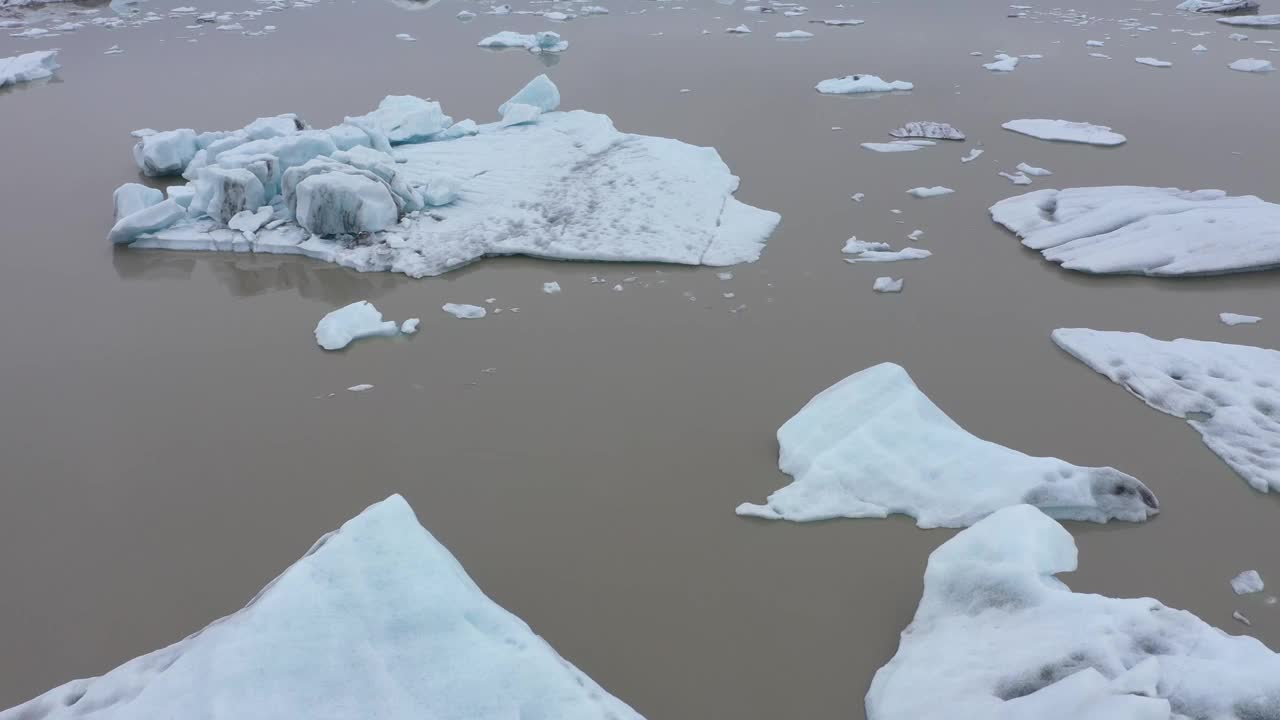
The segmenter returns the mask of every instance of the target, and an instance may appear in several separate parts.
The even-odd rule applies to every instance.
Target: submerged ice
[[[894,512],[914,517],[920,527],[965,527],[1001,508],[1024,503],[1035,505],[1057,518],[1103,522],[1109,520],[1144,521],[1159,511],[1156,497],[1140,481],[1113,468],[1079,467],[1055,458],[1033,457],[976,437],[959,426],[920,391],[902,367],[886,362],[850,376],[819,394],[778,430],[779,468],[795,481],[771,494],[764,504],[745,503],[736,508],[739,515],[807,522],[835,518],[884,517]]]

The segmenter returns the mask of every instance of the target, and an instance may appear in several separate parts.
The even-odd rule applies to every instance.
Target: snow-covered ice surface
[[[568,662],[521,620],[489,599],[445,547],[420,525],[406,501],[394,494],[318,540],[309,551],[257,594],[244,608],[165,648],[132,660],[99,677],[70,682],[0,714],[2,720],[157,720],[161,718],[201,718],[347,720],[357,717],[391,720],[508,720],[515,718],[555,718],[559,720],[640,720],[640,716]]]
[[[1020,119],[1003,123],[1002,128],[1044,140],[1070,142],[1104,146],[1116,146],[1126,142],[1125,136],[1112,131],[1110,127],[1095,125],[1088,123],[1046,119]]]
[[[1259,592],[1265,589],[1265,584],[1259,572],[1255,570],[1248,570],[1238,574],[1230,580],[1230,585],[1233,591],[1237,595],[1241,595]]]
[[[1230,69],[1242,72],[1260,73],[1274,72],[1275,68],[1272,62],[1263,59],[1249,58],[1245,58],[1231,62],[1228,66]]]
[[[1263,15],[1241,16],[1218,18],[1219,23],[1235,26],[1254,27],[1280,27],[1280,14],[1271,14],[1269,15]]]
[[[873,285],[873,290],[877,292],[886,293],[897,293],[901,292],[904,283],[904,279],[895,279],[889,276],[882,276],[876,278]]]
[[[893,81],[885,81],[874,75],[861,74],[823,80],[814,87],[818,91],[825,94],[854,94],[913,90],[914,85],[909,82],[897,80]]]
[[[156,150],[139,156],[166,172],[185,172],[196,179],[190,211],[170,227],[141,235],[132,247],[298,254],[363,271],[394,271],[417,277],[441,274],[485,257],[520,254],[551,259],[729,265],[756,260],[779,220],[778,214],[748,206],[733,198],[739,182],[713,149],[696,147],[674,140],[618,132],[607,116],[582,111],[554,112],[561,99],[555,86],[542,75],[502,106],[503,122],[480,126],[467,120],[453,124],[436,103],[405,96],[391,96],[374,112],[327,130],[298,129],[293,115],[259,120],[245,129],[272,128],[267,138],[245,142],[246,134],[172,132],[149,135],[138,142]],[[308,195],[326,222],[346,223],[366,216],[355,210],[377,208],[371,218],[381,225],[390,211],[400,218],[386,228],[350,227],[351,234],[323,236],[310,233],[293,219],[300,187],[314,178],[346,180],[353,177],[359,187],[322,183]],[[271,204],[278,218],[251,238],[226,227],[225,221],[236,212]],[[217,152],[221,144],[241,143]]]
[[[57,50],[46,50],[31,52],[11,57],[0,58],[0,88],[12,85],[51,77],[60,66],[56,60]]]
[[[1280,351],[1249,346],[1184,339],[1161,341],[1138,333],[1101,331],[1077,328],[1055,330],[1052,335],[1054,343],[1090,367],[1130,391],[1154,409],[1186,420],[1201,436],[1205,444],[1257,491],[1280,491]]]
[[[894,512],[914,517],[920,527],[964,527],[1001,508],[1022,503],[1034,504],[1057,518],[1105,522],[1110,519],[1144,521],[1157,512],[1157,499],[1140,481],[1112,468],[1083,468],[1055,458],[1033,457],[976,437],[961,428],[919,390],[902,367],[886,362],[850,376],[819,394],[778,430],[779,468],[796,480],[771,494],[764,505],[745,503],[737,507],[738,514],[773,519],[812,521],[835,518],[884,517]],[[963,714],[953,717],[983,717]]]
[[[373,305],[367,301],[357,301],[325,315],[317,325],[314,332],[317,344],[325,350],[338,350],[344,348],[352,342],[362,338],[378,336],[393,336],[400,332],[396,323],[391,321],[383,321],[382,313]]]
[[[1256,316],[1224,312],[1219,314],[1219,318],[1221,322],[1229,326],[1234,326],[1244,324],[1255,324],[1261,321],[1262,317]]]
[[[1207,275],[1268,269],[1280,266],[1280,206],[1252,196],[1228,196],[1221,190],[1186,191],[1174,188],[1116,186],[1037,191],[1003,200],[990,207],[992,219],[1018,235],[1026,247],[1041,251],[1045,258],[1071,270],[1093,273],[1141,274],[1155,276]]]
[[[941,139],[963,141],[966,137],[963,132],[949,124],[930,121],[917,121],[906,123],[903,127],[890,131],[890,135],[899,138],[918,138]]]
[[[1274,717],[1280,698],[1280,657],[1254,638],[1229,635],[1185,611],[1172,609],[1151,598],[1115,598],[1072,591],[1054,575],[1077,569],[1077,549],[1069,531],[1035,508],[1023,505],[1002,509],[948,540],[929,556],[921,599],[911,624],[903,631],[896,655],[876,673],[865,701],[868,720],[952,720],[960,718],[991,720],[1261,720]]]

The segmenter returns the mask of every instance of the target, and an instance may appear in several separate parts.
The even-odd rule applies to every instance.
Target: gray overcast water
[[[1280,77],[1228,71],[1239,57],[1279,59],[1267,46],[1227,41],[1231,28],[1173,13],[1174,2],[1081,1],[1078,9],[1160,26],[1135,38],[1112,21],[1085,28],[1008,17],[1007,2],[927,0],[816,5],[802,18],[755,15],[715,3],[606,2],[613,14],[554,25],[572,45],[550,68],[525,51],[485,52],[474,44],[493,31],[549,29],[551,22],[526,16],[455,21],[465,3],[448,1],[419,12],[369,0],[273,13],[245,24],[279,26],[268,38],[202,30],[191,44],[179,18],[112,32],[92,27],[41,42],[0,35],[0,56],[61,47],[58,81],[0,92],[0,459],[0,708],[172,642],[239,607],[321,536],[371,503],[399,492],[484,589],[600,684],[650,718],[858,718],[872,673],[890,658],[918,600],[926,555],[953,532],[918,530],[908,518],[794,524],[737,518],[733,507],[782,486],[774,431],[813,395],[844,376],[883,360],[902,364],[931,398],[970,432],[1007,446],[1084,465],[1112,465],[1145,481],[1161,498],[1162,514],[1146,526],[1073,524],[1083,567],[1064,579],[1076,590],[1154,598],[1280,647],[1280,607],[1230,593],[1228,578],[1250,567],[1280,586],[1279,500],[1251,491],[1182,421],[1159,413],[1055,348],[1048,335],[1056,327],[1088,327],[1280,347],[1280,289],[1275,272],[1189,280],[1083,276],[1053,267],[988,220],[991,203],[1022,191],[995,174],[1023,161],[1055,172],[1026,189],[1114,184],[1208,187],[1279,200],[1273,119],[1280,116]],[[112,189],[137,177],[128,131],[141,127],[236,128],[259,116],[291,111],[322,127],[372,108],[386,93],[438,98],[455,118],[495,119],[498,104],[544,69],[561,88],[565,107],[608,113],[620,129],[715,147],[742,181],[739,199],[784,216],[761,261],[717,280],[718,269],[494,259],[433,279],[362,273],[290,257],[118,250],[107,245]],[[311,330],[325,312],[358,299],[373,300],[389,319],[424,318],[416,337],[363,341],[340,353],[321,352]],[[999,129],[1018,117],[1059,117],[1113,126],[1130,140],[1116,150],[1042,142]],[[910,154],[874,154],[857,147],[910,120],[949,121],[970,137]],[[849,235],[901,245],[917,227],[932,259],[888,265],[846,265],[838,250]],[[854,72],[915,82],[915,92],[868,98],[822,97],[814,83]],[[484,303],[521,310],[463,322],[438,310],[442,302]],[[978,67],[996,51],[1045,54],[1004,76]],[[877,295],[870,285],[882,273],[907,279],[902,295]],[[1264,315],[1261,325],[1227,328],[1216,320],[1220,311]],[[921,201],[903,191],[940,183],[958,192]],[[831,28],[806,22],[825,17],[863,17],[863,27]],[[795,28],[817,33],[811,41],[776,41],[771,34]],[[1133,63],[1144,54],[1175,62],[1170,70]],[[721,32],[742,22],[757,30],[744,37]],[[968,165],[958,159],[980,144],[987,153]],[[1237,608],[1254,620],[1249,630],[1230,619]],[[541,283],[556,280],[564,292],[544,296]],[[253,7],[220,0],[200,9]],[[1169,28],[1212,31],[1192,38]]]

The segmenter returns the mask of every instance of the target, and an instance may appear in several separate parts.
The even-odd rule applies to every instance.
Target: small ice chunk
[[[903,127],[890,131],[890,135],[899,138],[923,138],[953,140],[961,141],[967,138],[963,132],[946,123],[926,121],[907,122]]]
[[[168,199],[135,211],[117,220],[108,234],[108,240],[114,244],[130,244],[140,235],[165,229],[187,216],[187,209],[172,199]]]
[[[1234,41],[1243,42],[1248,40],[1248,36],[1240,33],[1233,33],[1228,36],[1228,39]]]
[[[717,273],[717,278],[721,280],[730,280],[734,278],[734,273],[726,271]]]
[[[1233,619],[1238,621],[1247,626],[1251,626],[1252,624],[1248,618],[1238,611],[1233,611],[1232,615]]]
[[[534,106],[543,112],[550,112],[556,110],[559,106],[561,99],[558,88],[545,74],[541,74],[522,87],[519,91],[499,107],[499,115],[505,114],[508,105],[518,104]]]
[[[1095,53],[1089,53],[1089,56],[1092,57],[1102,59],[1111,59],[1111,56],[1107,55],[1103,53],[1093,52]]]
[[[924,234],[922,230],[916,229],[908,234],[908,239],[912,241],[916,241]]]
[[[856,202],[861,202],[865,197],[865,193],[858,192],[850,196],[850,199]]]
[[[879,242],[860,241],[855,237],[850,237],[842,249],[842,253],[855,256],[845,260],[850,263],[877,262],[891,262],[905,260],[925,259],[933,255],[930,251],[920,248],[909,247],[896,251],[892,251],[887,243]]]
[[[1063,120],[1039,119],[1020,119],[1003,123],[1002,128],[1044,140],[1071,142],[1105,146],[1113,146],[1123,144],[1126,140],[1125,136],[1112,131],[1110,127]]]
[[[559,283],[555,281],[543,283],[542,287],[542,291],[547,294],[556,294],[561,293],[562,289]]]
[[[861,74],[823,80],[814,87],[818,92],[826,94],[855,94],[913,90],[914,84],[904,81],[895,81],[887,82],[874,75]]]
[[[904,279],[897,279],[887,276],[882,276],[875,279],[873,287],[874,291],[882,293],[897,293],[901,292],[904,283]]]
[[[330,351],[346,348],[353,341],[367,337],[382,336],[392,336],[400,333],[394,321],[383,321],[382,313],[373,305],[367,301],[358,301],[326,314],[315,327],[314,333],[318,346]]]
[[[400,33],[395,35],[396,39],[407,41],[415,41],[416,39],[412,35],[405,33]]]
[[[935,145],[933,141],[915,140],[908,141],[892,141],[888,143],[883,143],[871,142],[861,143],[862,148],[876,152],[887,153],[906,152],[910,152]]]
[[[268,205],[259,208],[255,211],[243,210],[237,213],[228,220],[227,225],[230,229],[246,233],[254,233],[271,220],[273,215],[273,208]]]
[[[1202,44],[1199,44],[1192,48],[1192,52],[1202,53],[1207,52],[1208,48]]]
[[[1171,62],[1161,60],[1151,57],[1137,57],[1134,62],[1154,67],[1163,68],[1172,67],[1173,63]]]
[[[934,186],[930,187],[918,187],[907,190],[906,192],[918,198],[930,198],[950,194],[956,191],[953,189],[942,186]]]
[[[140,137],[133,149],[134,159],[139,169],[148,177],[159,177],[181,174],[191,162],[199,149],[195,131],[188,128],[153,133]]]
[[[1085,44],[1090,47],[1102,47],[1106,44],[1102,41],[1092,40],[1088,40]]]
[[[1262,318],[1259,316],[1247,315],[1225,312],[1219,314],[1220,321],[1229,326],[1234,326],[1244,324],[1257,324]]]
[[[476,13],[466,10],[461,10],[455,17],[459,20],[464,21],[468,21],[473,19],[477,17]]]
[[[1009,173],[1001,171],[998,174],[1008,180],[1015,185],[1028,185],[1032,183],[1032,179],[1024,173],[1020,172],[1016,173]]]
[[[522,48],[534,53],[558,53],[568,49],[569,43],[563,40],[559,34],[551,31],[538,32],[533,34],[523,34],[510,31],[503,31],[483,39],[477,44],[481,47],[498,49],[515,47]]]
[[[967,155],[961,158],[961,162],[966,163],[970,162],[981,156],[984,152],[984,150],[980,148],[973,148]]]
[[[112,45],[110,48],[103,52],[104,55],[108,55],[123,54],[124,52],[122,48],[118,45]]]
[[[983,64],[982,67],[994,72],[1013,72],[1016,68],[1019,62],[1019,58],[1015,56],[1011,56],[1004,54],[996,54],[993,62]]]
[[[1046,169],[1032,166],[1024,162],[1017,165],[1016,169],[1027,175],[1034,176],[1048,176],[1053,174],[1052,172]]]
[[[734,34],[749,34],[753,32],[749,27],[744,24],[738,26],[726,29],[724,32]]]
[[[117,188],[113,193],[114,217],[117,220],[160,203],[165,199],[164,193],[159,190],[136,183],[126,183]]]
[[[814,34],[801,30],[793,30],[791,31],[779,32],[775,33],[775,38],[782,39],[806,39],[814,37]]]
[[[357,392],[362,392],[373,389],[374,385],[370,384],[357,384],[347,388],[348,391]]]
[[[476,319],[485,317],[487,313],[485,308],[478,306],[466,304],[447,303],[442,306],[442,310],[453,315],[458,318],[463,319]]]
[[[407,318],[400,326],[400,333],[408,335],[415,334],[418,330],[420,323],[420,318]]]
[[[1234,61],[1227,66],[1231,69],[1242,72],[1257,73],[1262,73],[1271,72],[1275,70],[1273,63],[1267,60],[1252,58],[1246,58]]]
[[[430,179],[423,197],[426,205],[436,207],[448,205],[457,199],[460,188],[460,182],[452,175],[437,174]]]
[[[824,25],[836,27],[857,26],[865,23],[865,21],[860,19],[824,19],[820,20],[811,20],[810,22],[820,23]]]
[[[1236,595],[1242,595],[1260,592],[1266,588],[1263,580],[1257,570],[1248,570],[1240,573],[1230,580],[1230,584],[1233,591]]]

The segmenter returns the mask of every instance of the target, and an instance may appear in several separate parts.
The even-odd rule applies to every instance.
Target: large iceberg
[[[50,77],[60,67],[56,60],[57,50],[47,50],[27,53],[11,57],[0,58],[0,88]]]
[[[1081,122],[1047,119],[1018,119],[1001,124],[1003,128],[1022,134],[1044,140],[1068,142],[1104,146],[1114,146],[1122,144],[1127,140],[1124,135],[1114,132],[1110,127]]]
[[[1056,329],[1051,336],[1059,347],[1143,400],[1154,409],[1184,419],[1201,434],[1203,441],[1253,488],[1261,492],[1280,491],[1280,351],[1249,346],[1184,339],[1163,342],[1138,333],[1075,329]]]
[[[1071,270],[1092,273],[1116,273],[1158,276],[1208,275],[1269,269],[1280,266],[1280,206],[1252,196],[1229,196],[1221,190],[1184,191],[1179,189],[1130,186],[1039,190],[1000,201],[990,208],[993,220],[1018,235],[1026,247],[1041,251],[1045,258]]]
[[[764,505],[745,503],[736,508],[739,515],[807,522],[835,518],[884,517],[892,513],[911,515],[922,528],[968,526],[1000,508],[1026,503],[1035,505],[1056,518],[1102,522],[1112,519],[1140,522],[1159,512],[1155,495],[1138,480],[1112,468],[1079,467],[1055,458],[1033,457],[976,437],[959,426],[921,392],[901,366],[885,362],[854,374],[819,394],[778,430],[779,468],[796,480],[771,494]]]
[[[1151,598],[1121,599],[1072,591],[1053,575],[1077,569],[1077,549],[1070,533],[1037,509],[1024,505],[1000,510],[944,543],[929,556],[921,599],[911,624],[903,631],[896,655],[876,673],[865,700],[868,720],[1192,720],[1259,720],[1275,718],[1280,710],[1280,657],[1254,638],[1229,635],[1187,612],[1170,608]]]
[[[745,205],[732,197],[739,184],[715,151],[667,139],[618,132],[607,116],[580,111],[557,112],[560,94],[551,80],[541,75],[501,106],[502,121],[486,125],[452,121],[436,103],[406,96],[390,96],[373,112],[325,130],[310,129],[293,115],[261,119],[236,132],[205,133],[183,130],[143,134],[134,153],[145,174],[182,173],[189,185],[170,188],[170,198],[187,205],[189,211],[164,228],[151,225],[118,240],[134,247],[299,254],[363,271],[397,271],[416,277],[441,274],[487,256],[519,254],[565,260],[642,261],[719,265],[755,261],[779,220],[778,214]],[[243,212],[265,220],[264,207],[271,210],[271,219],[253,232],[236,231],[227,224]]]
[[[161,718],[206,718],[210,720],[351,720],[356,717],[389,720],[496,720],[552,718],[559,720],[640,720],[640,716],[575,668],[523,622],[484,595],[453,556],[419,524],[407,503],[397,495],[374,505],[322,539],[238,611],[165,648],[134,659],[97,678],[72,681],[8,711],[0,711],[0,720],[157,720]]]

